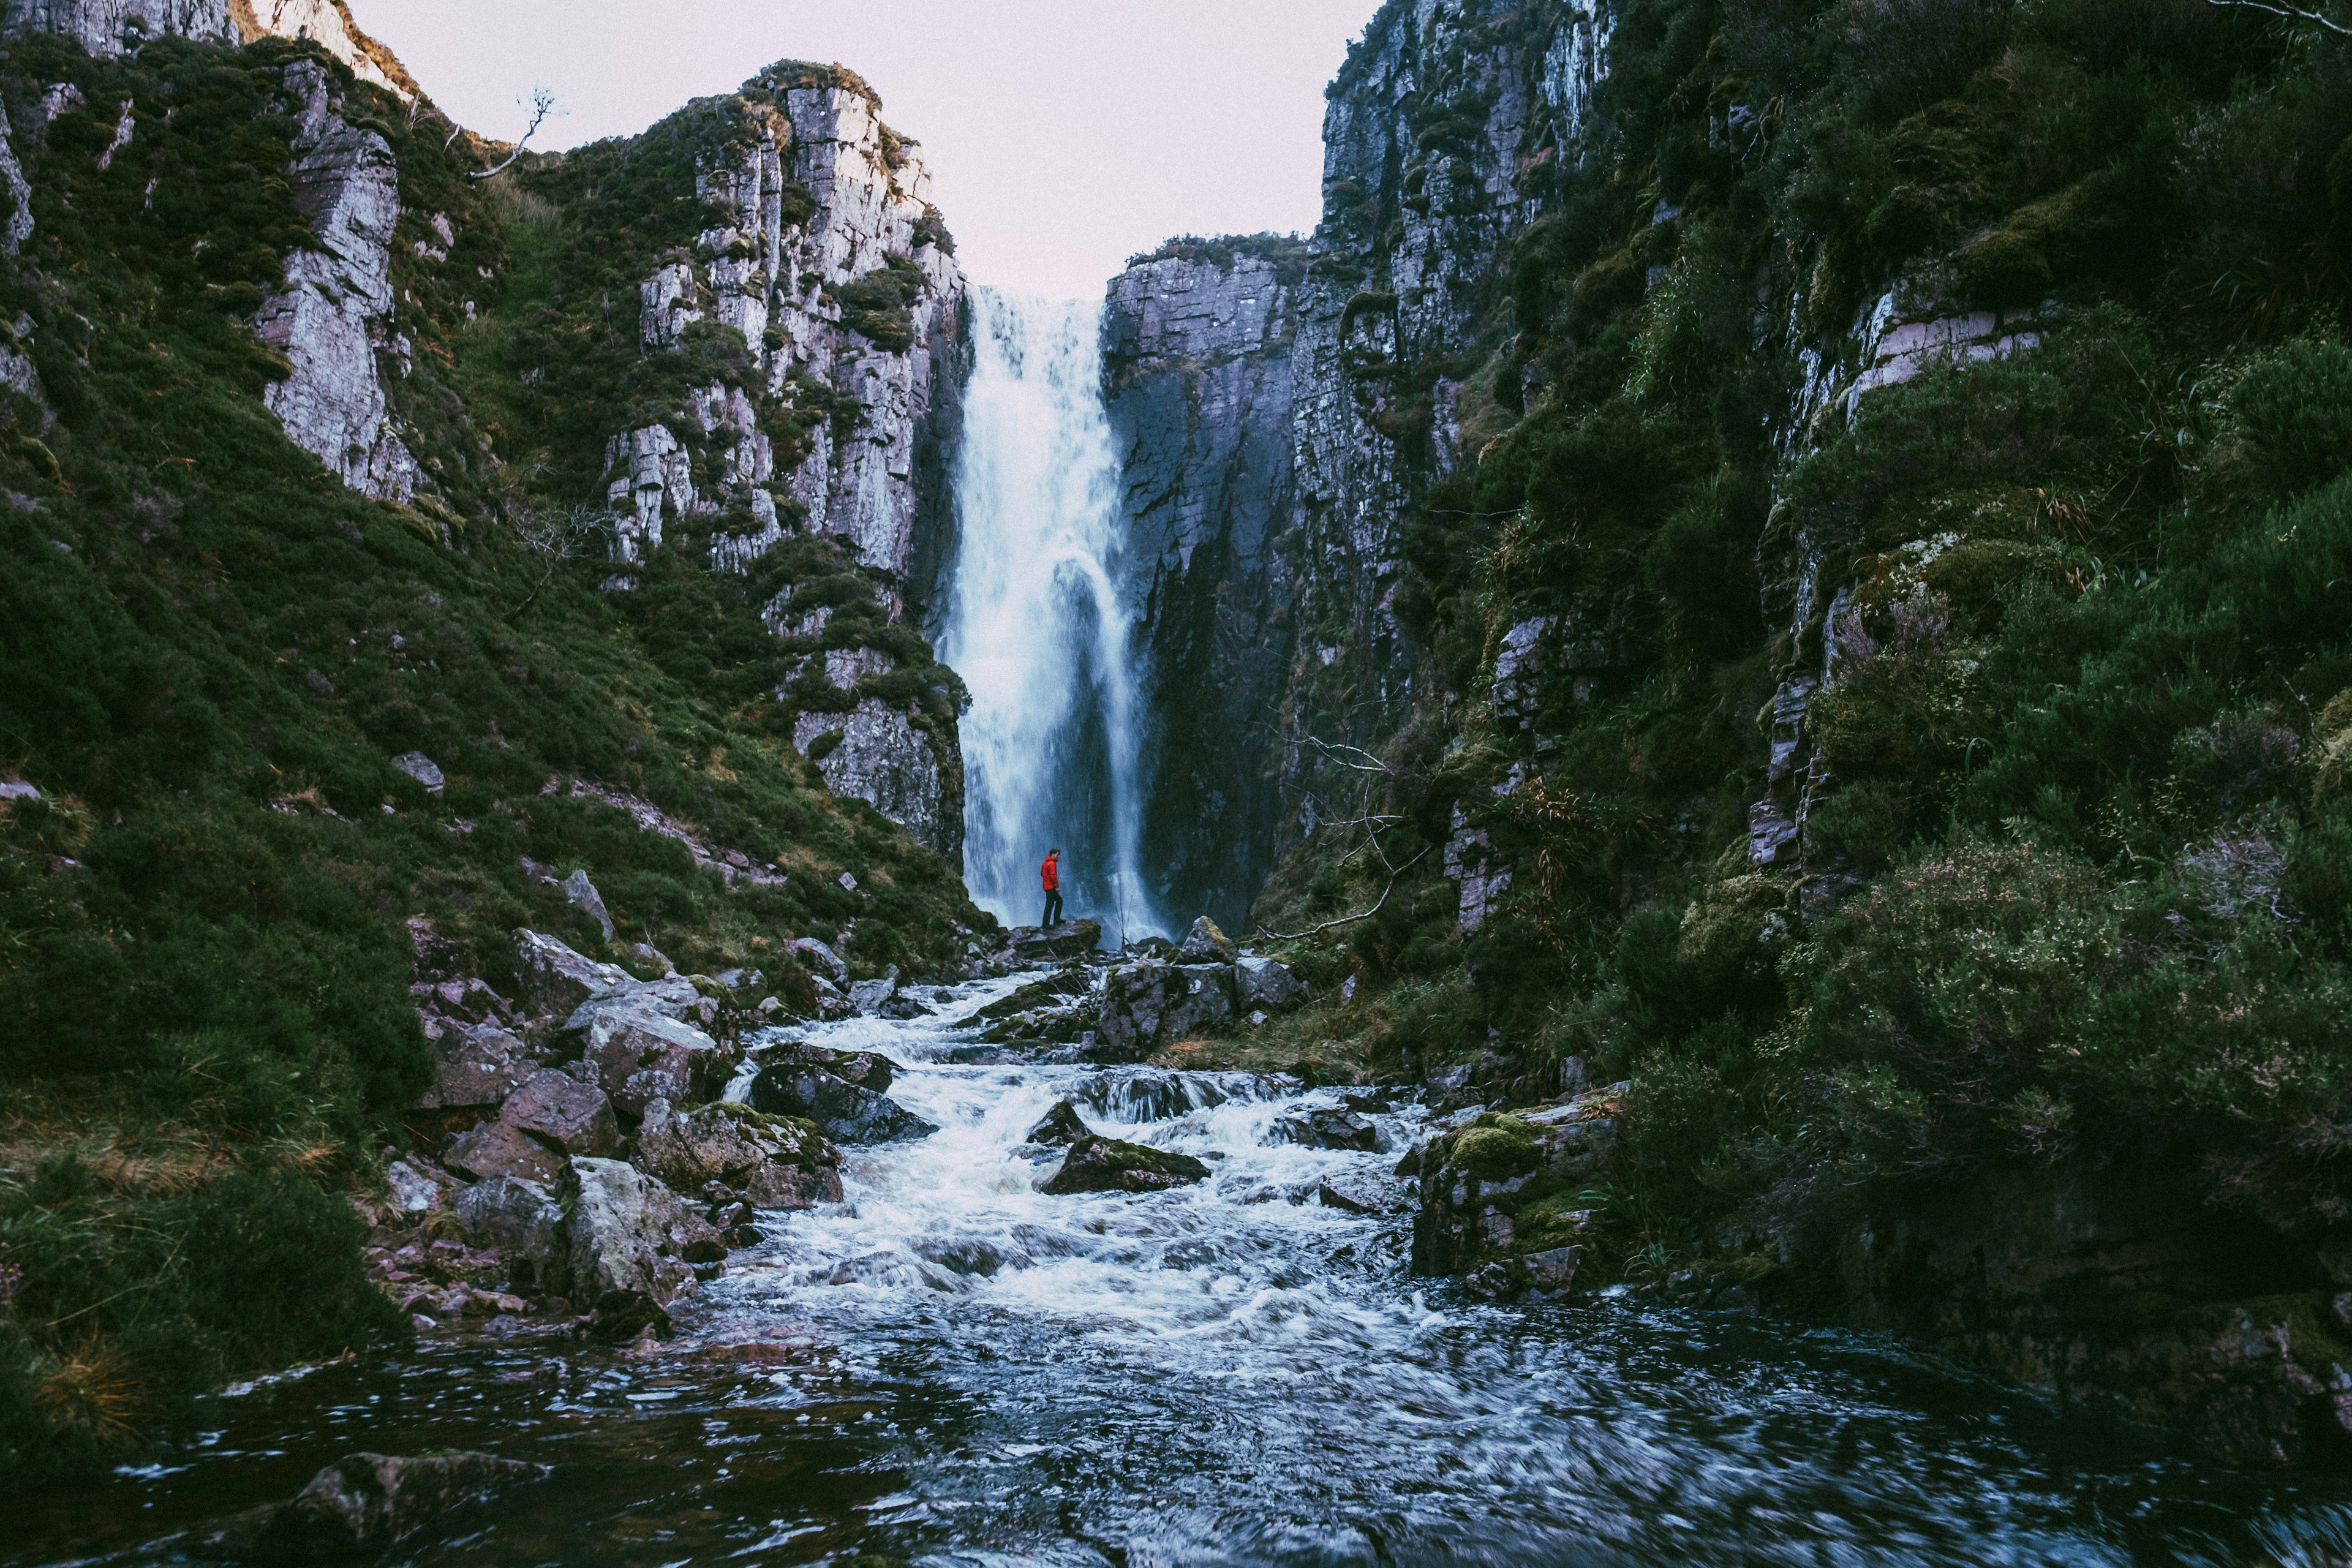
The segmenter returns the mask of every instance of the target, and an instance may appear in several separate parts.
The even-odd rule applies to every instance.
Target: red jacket
[[[1049,855],[1043,863],[1041,868],[1043,890],[1050,891],[1058,890],[1057,861],[1055,857]]]

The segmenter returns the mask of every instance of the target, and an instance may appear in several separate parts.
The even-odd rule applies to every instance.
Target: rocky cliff
[[[2341,195],[2308,177],[2352,132],[2332,37],[2210,5],[1718,8],[1400,0],[1382,7],[1330,90],[1325,200],[1289,349],[1292,513],[1267,579],[1287,585],[1289,676],[1266,709],[1280,732],[1282,861],[1254,912],[1272,926],[1324,929],[1300,967],[1338,988],[1286,1040],[1358,1040],[1369,1070],[1416,1074],[1475,1116],[1424,1155],[1421,1265],[1503,1294],[1614,1285],[1892,1327],[2079,1400],[2189,1425],[2236,1458],[2334,1460],[2347,1428],[2329,1390],[2347,1358],[2336,1126],[2352,1047],[2333,1009],[2347,981],[2342,738],[2352,722],[2352,660],[2336,597],[2349,448],[2333,434],[2352,355],[2331,323],[2347,278]],[[1150,268],[1114,286],[1124,317],[1144,318]]]
[[[1272,720],[1290,675],[1296,560],[1285,539],[1292,516],[1291,360],[1306,247],[1295,240],[1263,237],[1176,242],[1134,262],[1111,286],[1103,323],[1107,405],[1122,459],[1128,568],[1146,633],[1144,710],[1152,716],[1145,751],[1144,862],[1154,868],[1163,908],[1201,910],[1238,928],[1275,858],[1280,836],[1282,738]]]
[[[530,990],[515,928],[558,934],[614,984],[667,985],[675,1002],[805,1015],[839,1003],[833,987],[940,973],[990,928],[956,878],[959,688],[902,613],[957,384],[961,284],[911,146],[881,123],[872,90],[839,67],[783,66],[633,137],[558,156],[520,156],[455,130],[338,5],[89,3],[0,11],[0,1003],[22,1031],[0,1074],[19,1119],[0,1165],[0,1489],[112,1462],[192,1418],[194,1395],[234,1376],[403,1337],[409,1324],[368,1281],[351,1194],[380,1185],[386,1146],[436,1142],[443,1066],[506,1099],[524,1044],[483,1001]],[[568,1116],[577,1081],[561,1074],[487,1136],[528,1154],[520,1117]]]

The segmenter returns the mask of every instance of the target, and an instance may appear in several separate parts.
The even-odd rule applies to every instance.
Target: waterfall
[[[1138,681],[1129,642],[1133,616],[1118,590],[1120,468],[1102,400],[1098,309],[1075,301],[1053,303],[982,288],[974,289],[974,355],[954,484],[959,550],[940,646],[972,694],[961,731],[966,770],[965,878],[974,901],[1009,924],[1034,922],[1043,905],[1037,868],[1049,848],[1061,847],[1066,917],[1094,916],[1113,937],[1167,929],[1146,896],[1139,872],[1139,809]]]

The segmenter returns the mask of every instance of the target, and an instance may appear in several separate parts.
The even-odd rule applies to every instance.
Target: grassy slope
[[[594,950],[598,931],[520,861],[590,868],[629,942],[651,940],[689,970],[753,963],[789,991],[780,940],[857,924],[856,963],[936,966],[975,915],[948,865],[861,805],[824,795],[772,695],[782,651],[758,624],[760,582],[716,581],[681,552],[656,556],[637,595],[600,595],[601,561],[550,559],[521,545],[512,521],[580,497],[494,459],[450,386],[465,383],[457,333],[468,298],[495,318],[510,266],[499,219],[433,123],[413,134],[389,98],[352,89],[351,111],[394,142],[403,166],[399,329],[416,345],[416,374],[394,387],[433,482],[412,510],[361,500],[285,440],[260,394],[280,367],[253,340],[247,318],[308,232],[283,178],[290,132],[273,73],[298,47],[268,42],[237,53],[163,40],[116,64],[37,39],[13,41],[0,79],[35,194],[33,242],[0,271],[0,317],[25,313],[56,421],[15,397],[0,435],[0,770],[44,792],[0,811],[0,1008],[12,1023],[0,1072],[0,1486],[105,1459],[184,1419],[192,1395],[226,1376],[398,1335],[403,1328],[361,1275],[360,1226],[338,1194],[402,1137],[397,1114],[431,1070],[409,998],[408,917],[425,915],[502,984],[510,927],[525,922]],[[614,808],[542,788],[573,775],[650,798],[712,841],[787,868],[786,886],[733,889]],[[42,86],[72,80],[89,102],[33,138]],[[428,267],[412,251],[436,210],[458,227],[449,262]],[[389,763],[410,748],[433,755],[449,780],[435,798]],[[104,173],[95,166],[126,97],[137,131]],[[554,261],[519,247],[528,279]]]
[[[1686,1268],[1788,1272],[1848,1217],[1933,1184],[2076,1158],[2120,1162],[2301,1246],[2340,1226],[2352,1052],[2345,1021],[2352,828],[2343,774],[2352,686],[2352,351],[2338,335],[2352,248],[2352,103],[2342,42],[2189,0],[2074,0],[2028,6],[1727,8],[1703,0],[1635,0],[1621,8],[1597,156],[1552,159],[1526,176],[1555,210],[1504,258],[1486,335],[1470,354],[1405,373],[1470,374],[1465,423],[1505,435],[1478,465],[1426,491],[1398,603],[1443,689],[1473,696],[1466,716],[1414,715],[1364,805],[1405,817],[1379,846],[1391,865],[1444,840],[1457,802],[1517,867],[1499,915],[1465,942],[1433,854],[1396,887],[1379,916],[1326,937],[1311,962],[1370,983],[1354,1012],[1322,1008],[1286,1026],[1298,1047],[1422,1068],[1503,1046],[1494,1081],[1532,1092],[1564,1055],[1635,1084],[1634,1132],[1603,1207],[1594,1279]],[[1833,413],[1788,456],[1769,419],[1793,401],[1801,368],[1757,346],[1759,318],[1833,335],[1896,276],[1940,268],[1958,308],[2067,304],[2040,353],[1872,393],[1851,429]],[[1806,885],[1746,866],[1745,808],[1765,792],[1764,706],[1782,668],[1820,663],[1820,612],[1797,646],[1757,608],[1801,529],[1831,548],[1825,583],[1857,584],[1840,685],[1811,719],[1834,779],[1809,828]],[[1538,613],[1575,616],[1633,650],[1584,701],[1559,683],[1526,728],[1496,716],[1486,687],[1503,629]],[[1312,847],[1277,874],[1257,914],[1285,930],[1369,907],[1389,879],[1358,828]],[[1923,570],[1899,545],[1946,532],[1958,541]],[[1729,134],[1732,104],[1761,116]]]

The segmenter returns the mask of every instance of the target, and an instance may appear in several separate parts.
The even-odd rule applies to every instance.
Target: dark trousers
[[[1060,922],[1063,910],[1063,900],[1060,892],[1056,889],[1045,889],[1045,913],[1041,921],[1042,926],[1051,926]]]

